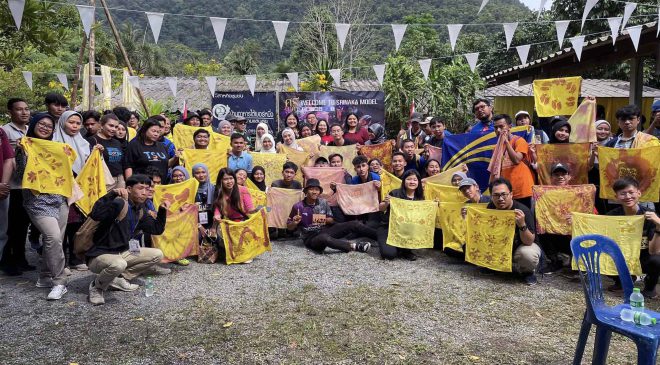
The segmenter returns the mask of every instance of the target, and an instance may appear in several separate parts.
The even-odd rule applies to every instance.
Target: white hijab
[[[80,173],[90,153],[90,144],[84,139],[79,130],[74,136],[71,136],[65,132],[64,125],[69,118],[76,115],[80,118],[81,122],[83,121],[82,116],[78,113],[74,111],[65,111],[59,119],[53,135],[53,141],[65,143],[72,147],[77,153],[77,157],[73,164],[72,169],[76,175]]]
[[[255,134],[258,138],[255,138],[255,151],[257,152],[261,152],[262,146],[261,142],[261,138],[259,138],[257,132],[259,128],[263,128],[265,132],[265,134],[269,134],[269,129],[267,124],[265,123],[259,123],[256,128],[255,130]]]
[[[296,135],[292,128],[285,128],[282,133],[282,137],[286,133],[290,133],[292,138],[292,141],[290,145],[288,145],[284,142],[284,138],[282,141],[283,145],[296,150],[299,151],[303,151],[303,149],[297,144],[296,139]]]
[[[268,133],[266,133],[258,140],[262,147],[260,152],[263,153],[277,153],[277,152],[274,139],[272,135]],[[272,142],[272,146],[271,148],[267,150],[263,148],[263,140],[267,138]]]

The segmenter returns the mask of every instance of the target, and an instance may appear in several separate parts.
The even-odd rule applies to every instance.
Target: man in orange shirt
[[[495,132],[497,136],[504,136],[504,151],[502,159],[500,177],[507,179],[511,182],[513,189],[513,199],[531,208],[532,187],[534,184],[534,177],[529,166],[529,146],[524,138],[514,135],[510,131],[512,124],[512,120],[510,116],[506,114],[503,114],[493,117]]]

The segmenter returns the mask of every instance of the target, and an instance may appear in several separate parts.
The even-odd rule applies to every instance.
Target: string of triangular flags
[[[87,5],[75,5],[78,11],[85,34],[89,37],[95,14],[95,7]],[[166,13],[150,12],[145,12],[155,43],[158,43],[161,30]],[[232,18],[209,17],[219,48],[221,49],[227,24]],[[9,7],[17,28],[20,29],[25,4],[25,0],[8,0]],[[284,21],[271,20],[280,49],[283,48],[290,22]],[[483,24],[472,23],[470,24],[446,24],[449,35],[449,42],[454,52],[458,37],[464,26],[471,25],[483,26]],[[332,23],[335,29],[340,49],[343,49],[351,27],[350,23]],[[408,25],[404,24],[369,24],[373,25],[390,25],[393,34],[395,50],[398,50]],[[622,32],[625,28],[628,22],[637,7],[637,3],[631,2],[625,2],[624,13],[618,26]],[[510,23],[501,23],[504,29],[507,51],[510,47],[519,22],[512,22]],[[555,24],[560,45],[562,41],[570,20],[556,20]],[[581,30],[583,28],[589,14],[600,0],[587,0],[582,17]],[[488,4],[490,0],[482,0],[479,12]],[[607,18],[608,22],[611,28],[613,27],[616,18]],[[539,9],[539,14],[544,8],[546,1],[542,0]],[[241,22],[249,20],[263,22],[268,20],[246,19],[240,19]],[[128,9],[112,9],[120,11],[142,12]],[[169,14],[179,16],[188,16],[185,14]],[[657,15],[660,21],[660,7]],[[293,22],[302,24],[307,22]]]

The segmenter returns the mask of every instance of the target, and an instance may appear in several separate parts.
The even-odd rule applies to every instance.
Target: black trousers
[[[647,250],[643,250],[640,254],[640,262],[643,272],[647,274],[645,281],[645,287],[644,289],[649,291],[654,290],[658,282],[660,275],[660,255],[650,255]]]
[[[2,259],[0,263],[3,266],[21,266],[27,264],[25,256],[25,250],[27,233],[30,220],[23,205],[22,189],[11,189],[9,200],[8,221],[8,227],[7,231],[8,239],[7,243],[3,250]]]
[[[303,242],[308,248],[316,252],[323,252],[327,247],[345,252],[351,251],[351,245],[349,241],[343,238],[349,235],[356,237],[367,237],[376,240],[377,238],[377,233],[375,229],[369,227],[358,221],[349,221],[351,222],[338,223],[323,229],[318,234],[306,238]]]
[[[541,247],[545,253],[547,258],[554,262],[558,260],[557,253],[563,253],[572,256],[572,252],[570,248],[570,242],[572,237],[567,235],[547,234],[539,234],[539,242]]]
[[[65,237],[63,243],[63,249],[66,261],[68,266],[73,266],[85,263],[84,261],[78,258],[74,253],[74,243],[75,235],[79,228],[82,226],[83,222],[77,222],[73,223],[68,223],[66,227],[65,233]]]

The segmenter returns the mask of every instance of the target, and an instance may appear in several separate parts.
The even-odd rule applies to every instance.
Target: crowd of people
[[[271,229],[271,238],[300,236],[305,247],[319,253],[327,250],[367,252],[376,241],[382,259],[417,259],[413,250],[388,245],[390,199],[425,200],[424,179],[441,173],[441,161],[431,156],[430,147],[442,147],[445,137],[451,135],[443,118],[413,113],[398,135],[388,141],[383,124],[353,113],[346,114],[344,124],[330,123],[311,112],[302,121],[296,113],[287,114],[281,131],[272,131],[267,124],[258,124],[254,135],[248,134],[246,118],[233,115],[213,126],[213,114],[207,109],[188,114],[177,123],[200,128],[193,134],[194,149],[207,149],[215,132],[227,136],[230,142],[226,167],[212,177],[206,163],[196,163],[190,171],[180,165],[181,148],[172,142],[173,122],[165,115],[153,115],[142,121],[140,115],[121,106],[101,113],[92,110],[79,113],[68,108],[68,102],[61,94],[47,94],[44,112],[33,112],[24,99],[12,98],[6,103],[11,121],[0,129],[0,244],[2,254],[0,270],[11,277],[37,268],[27,260],[26,246],[40,255],[39,277],[35,286],[50,289],[48,300],[59,300],[67,291],[67,278],[73,270],[94,272],[94,276],[89,285],[89,301],[96,305],[103,304],[106,290],[135,291],[142,275],[168,274],[170,270],[160,263],[164,254],[151,243],[151,236],[162,234],[167,224],[167,200],[155,207],[153,202],[154,186],[162,184],[174,184],[195,178],[199,183],[195,198],[198,209],[200,239],[212,239],[223,251],[217,225],[220,220],[243,221],[262,207],[253,203],[248,184],[264,192],[271,187],[301,190],[305,198],[293,205],[285,229]],[[538,272],[549,273],[560,270],[570,262],[569,236],[537,234],[531,188],[538,183],[536,145],[569,143],[571,125],[564,116],[553,117],[547,131],[534,124],[530,113],[521,110],[513,116],[495,113],[489,99],[478,99],[473,104],[474,120],[466,132],[480,134],[494,132],[503,142],[501,170],[492,176],[489,188],[481,186],[465,170],[452,175],[451,184],[463,194],[466,204],[486,203],[488,209],[513,210],[515,215],[512,269],[528,284],[536,284]],[[351,161],[355,171],[344,170],[344,184],[374,183],[377,189],[382,189],[381,176],[387,166],[378,159],[370,159],[359,153],[364,146],[388,143],[391,147],[391,163],[387,172],[402,180],[400,187],[384,193],[377,212],[351,216],[323,198],[323,183],[316,178],[296,179],[301,167],[289,160],[281,167],[282,178],[266,185],[267,170],[254,164],[252,153],[276,153],[283,147],[304,151],[298,140],[315,135],[327,146],[354,146],[359,154]],[[79,174],[91,152],[100,150],[113,180],[106,181],[108,194],[100,198],[87,217],[63,196],[22,189],[23,176],[27,173],[27,155],[19,143],[22,138],[50,140],[68,144],[77,154],[71,168],[74,175]],[[613,183],[617,201],[596,200],[596,214],[644,215],[646,220],[640,261],[645,275],[644,294],[651,299],[657,296],[655,288],[660,274],[660,219],[655,213],[658,202],[640,202],[640,184],[632,178],[622,178]],[[660,100],[653,104],[653,116],[646,131],[640,128],[640,110],[632,104],[616,111],[616,123],[620,133],[614,134],[611,122],[601,119],[595,123],[597,139],[589,156],[590,182],[599,187],[597,146],[634,148],[656,143],[660,134]],[[571,167],[556,162],[550,169],[552,186],[571,185]],[[313,167],[344,167],[344,155],[332,154],[326,158],[314,156]],[[514,126],[530,126],[524,136],[515,135],[511,130]],[[86,235],[88,243],[81,255],[75,241]],[[464,260],[463,253],[446,248],[447,255]],[[436,249],[442,249],[442,234],[436,233]],[[185,266],[189,260],[181,259],[177,263]],[[332,182],[330,189],[335,191],[337,183]]]

